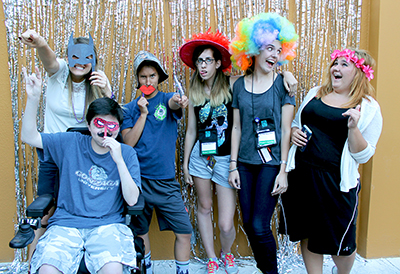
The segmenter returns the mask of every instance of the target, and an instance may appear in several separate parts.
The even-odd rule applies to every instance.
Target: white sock
[[[189,272],[189,262],[191,261],[187,260],[189,261],[183,261],[185,262],[175,260],[176,266],[176,273],[179,274],[188,274]]]
[[[149,253],[145,255],[143,260],[146,267],[146,273],[144,274],[152,274],[152,268],[151,255],[151,251],[149,251]]]

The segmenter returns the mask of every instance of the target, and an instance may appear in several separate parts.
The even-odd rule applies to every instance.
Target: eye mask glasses
[[[98,136],[102,137],[106,136],[111,137],[113,132],[119,129],[119,123],[115,122],[110,122],[105,120],[101,118],[95,118],[93,121],[94,125],[98,128],[104,128],[104,132],[98,133]]]

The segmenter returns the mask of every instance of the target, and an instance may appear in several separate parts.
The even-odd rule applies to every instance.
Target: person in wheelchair
[[[37,245],[31,261],[31,273],[76,273],[83,255],[88,269],[91,273],[127,273],[136,266],[136,253],[134,247],[132,231],[124,223],[124,202],[131,206],[137,202],[138,197],[141,186],[139,165],[136,153],[132,147],[119,143],[115,139],[119,132],[119,127],[123,120],[122,110],[118,103],[108,97],[97,99],[90,104],[86,116],[90,136],[86,136],[76,132],[66,132],[51,134],[42,134],[37,131],[36,122],[36,113],[41,94],[41,77],[34,74],[28,76],[24,70],[26,83],[27,101],[24,115],[22,121],[21,140],[34,147],[44,149],[39,155],[41,159],[54,161],[60,170],[60,183],[56,209],[53,216],[49,220],[48,229],[40,239]]]

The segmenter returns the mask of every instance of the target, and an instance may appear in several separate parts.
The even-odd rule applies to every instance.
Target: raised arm
[[[191,185],[193,185],[193,180],[189,173],[189,167],[188,169],[190,155],[193,147],[196,141],[197,131],[196,117],[194,112],[194,108],[192,104],[189,104],[189,108],[188,121],[186,134],[185,138],[184,155],[183,168],[184,172],[185,182]]]
[[[189,102],[188,98],[184,95],[182,95],[182,97],[178,94],[174,94],[172,98],[168,101],[168,105],[171,110],[176,110],[180,108],[184,109],[185,108],[188,106]]]
[[[114,99],[109,80],[105,73],[103,71],[97,70],[99,71],[92,71],[90,78],[89,77],[90,83],[93,87],[94,86],[98,87],[103,95],[104,96]]]
[[[146,121],[148,113],[148,109],[147,108],[148,102],[146,98],[145,97],[141,97],[138,101],[137,103],[141,114],[137,120],[133,128],[128,128],[124,129],[121,133],[125,144],[127,144],[133,147],[136,146],[136,145],[142,134]]]
[[[361,113],[361,108],[359,104],[355,109],[350,109],[346,111],[343,115],[349,117],[348,124],[348,143],[350,152],[353,158],[359,163],[365,163],[374,155],[377,142],[378,142],[382,129],[382,117],[379,106],[376,102],[376,109],[373,117],[366,128],[361,132],[358,126],[359,121]],[[372,111],[371,109],[363,111]]]
[[[59,69],[59,64],[53,51],[49,46],[45,39],[33,30],[28,30],[21,35],[20,39],[22,43],[32,48],[36,48],[40,58],[46,71],[47,71],[50,76],[56,73]]]
[[[122,193],[125,201],[130,206],[136,205],[139,193],[139,189],[133,179],[130,173],[122,156],[121,149],[121,144],[112,137],[105,137],[103,143],[104,146],[110,148],[110,153],[115,163],[116,163],[121,182]]]
[[[39,104],[41,93],[41,79],[38,68],[36,68],[36,74],[27,75],[26,68],[23,68],[23,73],[25,77],[27,98],[26,106],[22,121],[21,136],[21,140],[26,143],[34,147],[43,148],[43,145],[41,136],[37,129],[36,117],[37,109]]]

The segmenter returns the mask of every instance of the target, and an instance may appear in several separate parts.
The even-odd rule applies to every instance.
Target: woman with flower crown
[[[283,211],[280,223],[280,232],[288,234],[292,241],[301,241],[301,251],[308,273],[323,273],[323,254],[330,254],[336,264],[331,272],[341,274],[350,273],[356,255],[356,227],[358,196],[361,187],[358,170],[359,163],[365,163],[373,156],[382,128],[382,118],[379,105],[374,98],[374,89],[369,81],[373,78],[374,59],[364,50],[346,49],[342,51],[336,49],[331,55],[331,61],[322,86],[310,90],[299,108],[292,125],[291,139],[293,144],[289,152],[287,168],[289,185],[288,191],[282,195]]]

